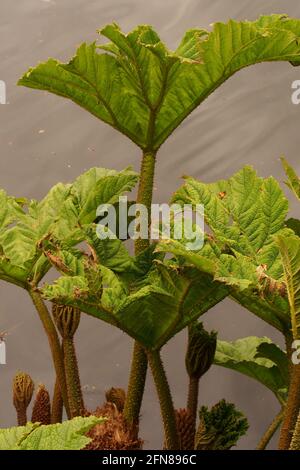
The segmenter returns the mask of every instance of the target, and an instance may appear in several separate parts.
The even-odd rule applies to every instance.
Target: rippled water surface
[[[51,56],[64,60],[70,57],[80,42],[95,40],[97,28],[115,20],[126,31],[141,23],[151,23],[171,48],[175,47],[186,29],[202,26],[208,28],[211,23],[229,19],[255,19],[259,14],[284,13],[300,18],[300,4],[297,0],[279,1],[255,0],[154,0],[150,1],[140,0],[0,0],[0,79],[7,83],[9,105],[0,106],[0,185],[13,195],[40,198],[55,182],[72,180],[87,168],[95,165],[121,169],[132,163],[138,170],[140,154],[127,139],[71,103],[50,95],[15,86],[18,77],[30,66]],[[231,79],[212,96],[178,129],[161,150],[157,166],[155,201],[165,202],[179,185],[181,176],[186,173],[209,181],[228,176],[246,164],[253,164],[262,176],[274,175],[282,180],[283,176],[278,157],[284,153],[300,174],[299,146],[300,142],[300,107],[291,104],[291,82],[300,78],[300,69],[280,63],[260,65],[243,71]],[[8,364],[0,367],[0,426],[15,425],[15,415],[11,400],[11,380],[17,368],[29,372],[37,383],[42,382],[52,388],[53,374],[47,341],[27,295],[19,289],[1,283],[0,329],[12,329],[7,339]],[[92,409],[102,402],[104,389],[109,386],[126,386],[131,348],[131,342],[125,335],[97,320],[84,317],[77,337],[77,346],[87,406]],[[205,377],[200,389],[200,399],[203,404],[211,405],[223,398],[234,402],[250,419],[249,433],[239,442],[239,448],[253,448],[278,409],[275,398],[261,386],[243,376],[215,367]],[[227,340],[250,335],[267,335],[280,342],[276,332],[232,302],[224,301],[205,316],[205,327],[217,329],[220,337]],[[185,406],[186,380],[184,365],[185,334],[181,333],[164,350],[164,357],[177,408]],[[148,378],[142,414],[142,434],[148,448],[159,448],[162,441],[160,417],[151,378]],[[291,200],[292,211],[296,211],[296,204]]]

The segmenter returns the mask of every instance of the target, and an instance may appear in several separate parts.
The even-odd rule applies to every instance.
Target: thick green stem
[[[56,378],[53,394],[52,404],[51,411],[51,423],[53,424],[60,423],[62,422],[63,412],[63,401],[60,388],[58,379]]]
[[[199,382],[199,378],[194,377],[190,377],[189,380],[188,398],[187,401],[187,408],[191,415],[193,420],[194,433],[196,432],[196,428],[197,412],[198,404]]]
[[[291,376],[289,389],[287,402],[280,434],[279,445],[279,450],[288,450],[290,446],[292,436],[296,423],[300,408],[300,364],[297,365],[293,364],[291,370]]]
[[[256,450],[265,450],[268,444],[272,438],[279,427],[282,421],[284,413],[284,412],[283,408],[275,417],[265,432],[257,446]]]
[[[39,292],[30,288],[28,291],[31,298],[35,306],[48,338],[57,379],[58,379],[61,390],[62,395],[64,404],[68,417],[70,417],[65,376],[63,355],[62,350],[57,332],[48,310]]]
[[[66,379],[68,397],[71,417],[81,416],[84,411],[84,407],[78,366],[74,344],[73,337],[64,337],[63,340],[63,347],[64,363]]]
[[[143,204],[147,208],[148,214],[148,222],[150,227],[151,206],[152,202],[153,192],[154,177],[156,157],[155,153],[148,152],[143,154],[142,164],[141,166],[139,184],[136,204]],[[148,248],[149,244],[149,236],[148,239],[144,239],[140,238],[135,241],[135,254],[138,254]]]
[[[139,343],[135,342],[133,350],[132,360],[127,393],[123,414],[127,423],[133,430],[135,435],[137,435],[140,412],[145,385],[147,370],[147,356],[143,348]],[[155,158],[156,156],[154,152],[145,152],[143,156],[140,174],[140,178],[137,199],[137,204],[142,204],[147,208],[149,217],[150,217],[152,200],[155,165]],[[149,238],[147,239],[137,239],[135,242],[135,254],[139,254],[149,246]]]
[[[179,438],[177,430],[176,417],[171,394],[169,386],[159,351],[148,351],[148,357],[149,363],[158,395],[164,428],[165,440],[165,445],[167,450],[179,450],[180,448]]]
[[[138,437],[138,430],[139,418],[142,401],[144,390],[147,371],[147,357],[144,350],[140,344],[135,341],[133,351],[130,374],[128,387],[123,414],[129,427],[132,429],[132,436]]]

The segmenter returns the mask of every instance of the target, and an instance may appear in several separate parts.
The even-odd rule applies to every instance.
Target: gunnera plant
[[[129,169],[120,172],[98,168],[93,168],[77,178],[72,184],[57,183],[41,201],[18,199],[7,195],[5,191],[0,190],[1,217],[0,222],[0,279],[22,288],[27,292],[31,299],[48,338],[57,379],[54,396],[53,416],[54,422],[61,421],[61,394],[68,415],[70,418],[69,400],[66,383],[63,352],[56,328],[47,306],[38,290],[39,284],[50,269],[51,265],[49,258],[42,253],[39,247],[41,240],[47,239],[50,233],[56,236],[67,246],[71,246],[82,241],[78,226],[83,223],[93,222],[98,203],[112,203],[117,198],[136,185],[137,179],[137,174]]]
[[[132,140],[141,149],[142,157],[137,203],[144,205],[150,214],[151,208],[155,165],[159,149],[179,124],[217,88],[236,72],[247,66],[264,61],[287,61],[295,65],[300,64],[300,47],[299,43],[300,21],[289,18],[285,15],[261,16],[257,21],[216,23],[211,31],[196,29],[187,32],[176,51],[169,50],[150,26],[140,26],[125,35],[116,24],[108,25],[99,32],[111,42],[104,44],[82,44],[67,65],[51,59],[26,72],[18,84],[32,88],[45,90],[73,101]],[[177,303],[178,281],[182,285],[194,275],[188,268],[175,268],[184,271],[184,277],[172,276],[173,265],[157,263],[151,274],[153,287],[145,286],[143,292],[135,290],[135,298],[122,305],[109,305],[114,311],[114,317],[107,313],[108,304],[97,310],[75,299],[72,294],[75,287],[74,280],[66,279],[59,284],[60,291],[48,290],[46,295],[56,301],[65,300],[68,304],[80,305],[81,310],[99,317],[122,328],[136,340],[134,350],[124,413],[128,425],[137,430],[148,362],[149,361],[161,401],[168,448],[178,447],[178,437],[174,431],[176,419],[159,351],[168,339],[206,310],[203,306],[192,315],[188,313],[184,321],[179,320]],[[175,287],[168,286],[177,301],[161,303],[162,299],[161,284],[162,272],[174,282],[174,277],[178,277]],[[90,294],[91,271],[86,269],[87,278],[75,276],[77,292],[85,292],[86,297]],[[135,251],[137,257],[149,250],[149,239],[136,238]],[[102,267],[102,276],[114,281],[114,290],[119,293],[124,292],[124,286]],[[164,309],[164,332],[155,311]],[[222,299],[229,292],[217,285],[222,295],[216,296],[215,303]],[[125,319],[127,310],[129,321],[121,320],[120,311]],[[151,319],[152,328],[146,334],[149,327],[147,316]],[[211,281],[211,271],[205,277]],[[96,298],[99,305],[100,291]]]
[[[275,178],[260,179],[251,167],[246,167],[229,179],[209,184],[204,183],[188,177],[183,187],[175,194],[173,199],[180,204],[187,202],[194,204],[205,203],[206,210],[205,217],[212,234],[207,242],[214,248],[214,255],[206,259],[206,251],[189,252],[182,243],[174,240],[162,241],[157,249],[171,253],[190,265],[194,265],[200,271],[211,272],[215,280],[230,286],[230,296],[236,301],[282,333],[286,344],[286,351],[283,351],[266,338],[244,338],[231,343],[218,341],[215,363],[241,372],[258,380],[274,392],[280,403],[281,408],[257,447],[263,450],[282,421],[279,449],[289,449],[296,422],[299,411],[299,364],[292,364],[292,342],[299,339],[298,325],[299,305],[299,252],[298,219],[288,219],[288,201]],[[284,166],[289,179],[288,183],[297,196],[299,180],[292,168],[283,160]]]

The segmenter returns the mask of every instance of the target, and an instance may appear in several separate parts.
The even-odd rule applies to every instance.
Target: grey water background
[[[127,32],[140,23],[152,24],[170,48],[175,48],[186,29],[194,27],[208,28],[212,22],[234,19],[256,19],[260,14],[285,13],[300,18],[300,3],[296,0],[281,1],[253,0],[104,0],[0,0],[0,79],[7,83],[8,104],[0,106],[0,186],[10,194],[40,199],[57,181],[70,181],[92,165],[120,169],[130,164],[139,169],[140,152],[130,141],[73,104],[58,97],[16,86],[17,80],[28,67],[51,56],[64,60],[68,59],[82,41],[92,41],[97,38],[96,29],[115,20]],[[188,174],[208,182],[229,176],[246,164],[252,164],[261,176],[273,175],[283,182],[284,176],[278,159],[283,153],[300,173],[299,147],[300,141],[300,108],[291,103],[291,83],[300,78],[300,68],[294,68],[285,63],[258,65],[242,71],[227,82],[181,125],[160,151],[155,182],[155,202],[166,202],[172,193],[181,183],[181,175]],[[52,390],[54,376],[47,340],[29,298],[22,290],[1,282],[0,287],[0,330],[11,330],[7,340],[7,365],[0,365],[0,427],[13,426],[16,421],[11,395],[11,382],[16,370],[26,370],[37,383],[43,382]],[[76,342],[86,404],[91,410],[103,402],[105,389],[110,386],[126,387],[132,343],[125,334],[95,319],[83,315]],[[210,406],[223,398],[235,403],[248,417],[250,424],[249,433],[239,442],[238,449],[253,449],[280,406],[270,392],[249,378],[219,367],[213,367],[201,382],[200,403]],[[250,335],[268,336],[278,343],[282,340],[276,331],[231,301],[227,299],[203,317],[206,328],[219,330],[219,338],[231,340]],[[163,356],[177,408],[185,405],[187,381],[184,367],[185,333],[181,333],[164,348]],[[152,379],[149,375],[142,411],[141,432],[146,448],[160,448],[162,441],[161,421]],[[297,206],[291,197],[291,211],[296,214]],[[276,448],[276,437],[270,446]]]

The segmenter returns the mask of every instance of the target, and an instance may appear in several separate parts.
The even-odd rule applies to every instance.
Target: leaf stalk
[[[179,438],[177,428],[176,417],[172,398],[169,385],[159,351],[147,351],[149,363],[155,384],[160,405],[162,420],[163,420],[165,439],[165,446],[167,450],[179,450],[180,448]]]
[[[123,415],[128,425],[132,428],[135,435],[138,433],[138,426],[140,413],[144,391],[147,372],[147,356],[142,346],[135,341],[133,350],[129,381]],[[147,208],[149,218],[151,215],[151,208],[153,193],[153,188],[155,168],[156,156],[155,152],[145,152],[143,155],[140,173],[140,177],[137,198],[137,203],[142,204]],[[149,247],[149,238],[147,239],[137,239],[135,242],[135,254],[138,254]]]
[[[65,376],[64,363],[62,350],[56,328],[54,324],[47,308],[40,294],[36,289],[30,288],[28,292],[37,311],[45,331],[47,335],[52,355],[52,357],[56,374],[58,380],[62,395],[64,404],[68,417],[70,417],[69,404],[68,402],[67,391]]]

